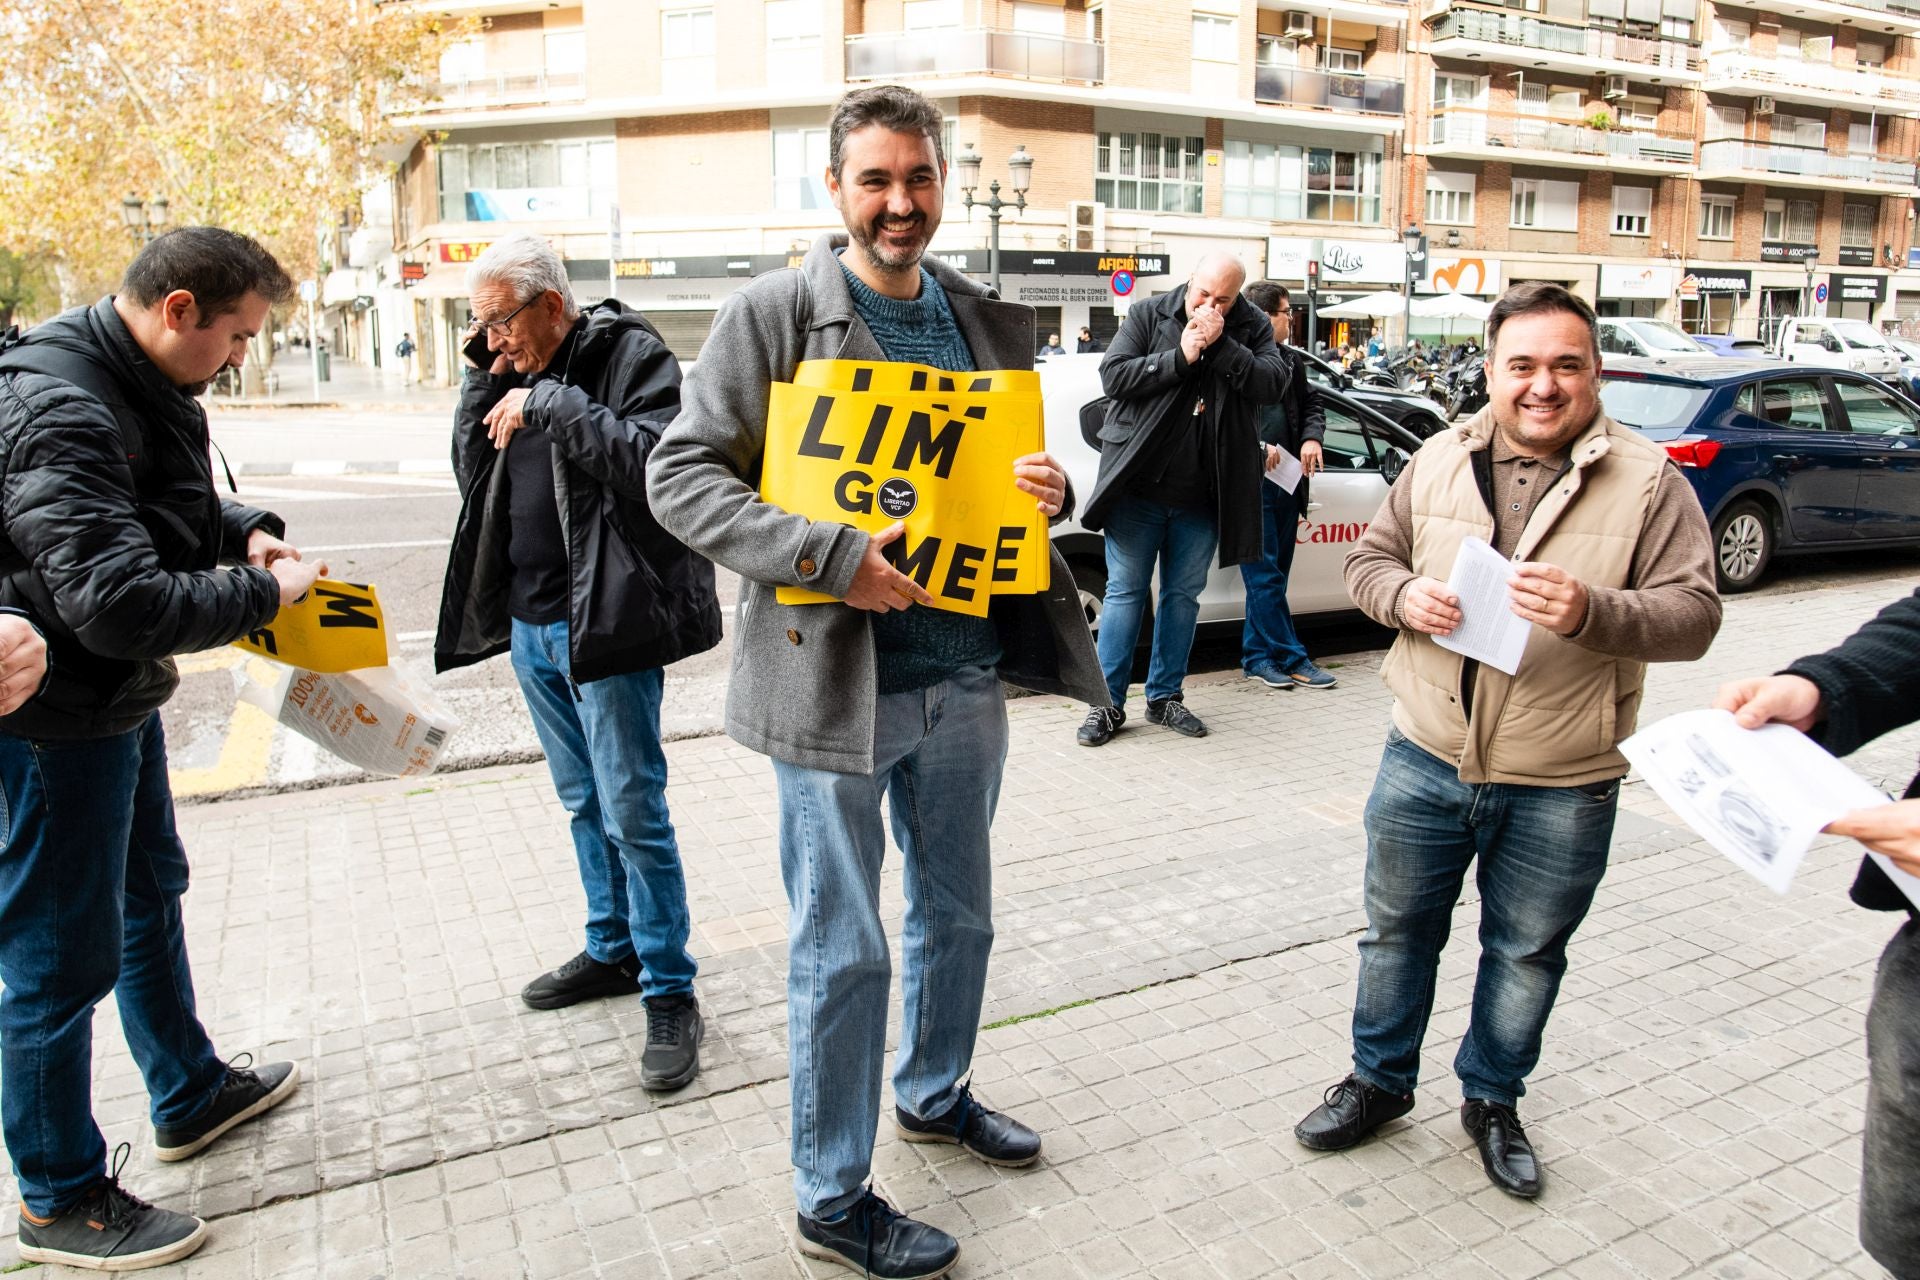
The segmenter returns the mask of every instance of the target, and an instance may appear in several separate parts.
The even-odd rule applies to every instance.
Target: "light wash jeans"
[[[1353,1022],[1355,1075],[1397,1095],[1414,1091],[1420,1052],[1435,993],[1435,974],[1469,865],[1477,861],[1476,880],[1481,897],[1480,954],[1470,1020],[1453,1065],[1464,1097],[1514,1105],[1539,1057],[1542,1035],[1566,967],[1566,945],[1588,910],[1605,870],[1618,799],[1618,780],[1580,788],[1461,782],[1457,770],[1392,729],[1365,813],[1368,848],[1364,893],[1369,927],[1360,942],[1360,977]]]
[[[1115,502],[1103,532],[1108,575],[1097,648],[1114,707],[1124,707],[1136,643],[1151,590],[1156,559],[1160,569],[1160,588],[1145,695],[1152,702],[1181,694],[1198,621],[1198,598],[1204,589],[1217,544],[1217,533],[1212,516],[1127,494]]]
[[[511,660],[545,753],[558,797],[571,816],[570,830],[587,902],[586,952],[601,963],[614,964],[639,955],[644,996],[691,993],[697,966],[687,949],[690,922],[682,864],[666,801],[667,765],[659,736],[664,673],[658,667],[575,685],[571,682],[568,622],[536,625],[514,619],[511,628]]]
[[[869,1174],[881,1098],[890,975],[889,950],[880,915],[880,877],[885,847],[880,801],[888,799],[894,838],[901,850],[907,908],[901,935],[903,1014],[893,1082],[896,1105],[922,1119],[948,1111],[972,1060],[992,943],[990,836],[1008,743],[1002,685],[991,667],[967,667],[929,689],[877,697],[873,773],[843,773],[774,762],[779,794],[781,861],[790,906],[788,1004],[795,1190],[799,1211],[811,1217],[831,1217],[854,1202]]]

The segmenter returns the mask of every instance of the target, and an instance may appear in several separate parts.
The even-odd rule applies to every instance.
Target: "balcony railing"
[[[1255,99],[1262,103],[1359,111],[1399,116],[1403,114],[1405,93],[1402,80],[1264,64],[1255,67]]]
[[[500,73],[439,82],[432,90],[434,97],[431,109],[448,109],[540,104],[583,100],[587,97],[585,75],[578,72],[558,73],[528,71]]]
[[[1709,55],[1707,67],[1708,78],[1733,80],[1759,88],[1805,89],[1846,96],[1902,103],[1909,107],[1920,107],[1920,79],[1890,75],[1882,70],[1865,68],[1839,69],[1826,64],[1782,58],[1763,58],[1737,51],[1716,51]]]
[[[1694,162],[1694,144],[1690,136],[1597,129],[1575,122],[1516,115],[1495,115],[1482,111],[1443,107],[1431,116],[1428,142],[1433,145],[1510,148],[1561,153],[1573,157],[1612,157],[1631,161],[1684,166]]]
[[[1830,179],[1912,187],[1917,177],[1914,162],[1866,156],[1835,156],[1818,147],[1752,143],[1737,139],[1706,141],[1700,147],[1702,168],[1718,171],[1738,171]]]
[[[993,75],[1030,79],[1097,84],[1104,80],[1104,46],[1102,42],[983,28],[971,28],[851,36],[846,40],[848,81],[860,81],[928,76]]]
[[[1581,58],[1681,70],[1697,65],[1697,50],[1684,42],[1646,38],[1544,20],[1531,14],[1453,7],[1431,25],[1433,40],[1459,39],[1560,53]]]

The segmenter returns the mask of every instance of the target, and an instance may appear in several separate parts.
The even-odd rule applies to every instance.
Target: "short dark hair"
[[[1283,305],[1290,303],[1290,294],[1287,288],[1279,283],[1267,280],[1262,280],[1247,286],[1243,291],[1243,296],[1268,316],[1276,315]]]
[[[849,134],[871,125],[879,125],[896,132],[922,134],[931,140],[941,169],[946,167],[942,138],[945,121],[938,107],[914,90],[899,85],[882,85],[848,92],[836,104],[829,122],[829,165],[837,180],[841,172],[845,141]]]
[[[276,305],[287,300],[295,290],[293,281],[270,252],[249,237],[217,227],[189,226],[167,231],[146,245],[127,268],[119,291],[139,307],[151,307],[176,290],[190,291],[200,311],[200,328],[209,327],[219,316],[235,310],[248,293],[257,293]]]
[[[1559,313],[1571,315],[1581,320],[1589,332],[1591,346],[1597,362],[1600,354],[1599,335],[1595,313],[1589,305],[1561,284],[1548,281],[1527,281],[1508,288],[1495,302],[1486,322],[1487,347],[1490,352],[1494,349],[1501,326],[1510,319],[1525,315]]]

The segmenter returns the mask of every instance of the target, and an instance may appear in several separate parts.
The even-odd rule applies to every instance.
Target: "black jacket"
[[[64,313],[21,338],[11,333],[0,344],[0,602],[27,613],[47,638],[50,671],[42,692],[0,722],[0,732],[36,739],[91,739],[125,732],[140,725],[171,696],[179,680],[171,655],[222,646],[269,622],[279,610],[279,584],[264,568],[219,566],[244,561],[248,534],[257,527],[279,536],[285,526],[272,514],[220,500],[213,486],[206,415],[198,403],[167,380],[144,354],[108,300]]]
[[[508,556],[509,527],[506,475],[482,419],[513,387],[531,386],[522,415],[552,438],[555,493],[568,559],[570,668],[576,683],[662,666],[711,648],[722,638],[713,566],[662,530],[646,501],[645,468],[650,451],[680,407],[680,369],[655,329],[637,312],[610,298],[585,311],[569,366],[530,377],[468,369],[456,415],[452,461],[463,496],[446,575],[434,656],[438,671],[469,665],[508,650],[511,628],[507,595],[514,570]]]
[[[1082,510],[1081,525],[1096,532],[1144,463],[1154,459],[1162,428],[1183,429],[1173,418],[1184,413],[1194,393],[1202,394],[1218,447],[1213,463],[1220,566],[1225,567],[1258,560],[1262,549],[1260,497],[1263,469],[1255,428],[1257,406],[1281,399],[1291,382],[1291,369],[1274,342],[1270,319],[1242,295],[1229,310],[1221,337],[1190,365],[1179,347],[1186,320],[1184,287],[1133,305],[1101,364],[1102,384],[1111,404],[1099,435],[1102,445],[1097,481]]]
[[[1920,720],[1920,590],[1891,605],[1832,651],[1799,659],[1786,669],[1811,681],[1821,689],[1823,719],[1810,734],[1836,755],[1845,755],[1889,731]],[[1920,912],[1871,858],[1864,858],[1851,894],[1859,905],[1881,910],[1907,910],[1920,920]],[[1905,794],[1906,798],[1920,797],[1920,775],[1916,775]]]
[[[1323,442],[1326,430],[1324,408],[1317,392],[1302,366],[1302,361],[1293,348],[1282,345],[1279,349],[1289,368],[1288,386],[1279,401],[1260,406],[1256,430],[1261,443],[1279,445],[1298,458],[1306,441]],[[1310,479],[1302,477],[1293,495],[1299,511],[1305,514],[1309,500]]]

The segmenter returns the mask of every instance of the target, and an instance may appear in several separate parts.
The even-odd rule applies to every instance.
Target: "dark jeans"
[[[0,1122],[26,1206],[46,1217],[70,1207],[105,1171],[106,1148],[90,1106],[93,1006],[114,991],[129,1048],[146,1081],[155,1124],[182,1124],[211,1104],[226,1072],[197,1017],[179,904],[189,880],[185,850],[177,835],[160,717],[156,712],[141,728],[108,738],[71,742],[33,742],[0,735],[0,786],[6,842],[0,850]]]
[[[1605,870],[1618,798],[1618,781],[1573,788],[1461,782],[1455,767],[1416,746],[1396,730],[1389,737],[1365,816],[1369,845],[1364,890],[1369,926],[1360,943],[1360,978],[1353,1023],[1355,1073],[1377,1087],[1405,1095],[1417,1082],[1420,1052],[1435,993],[1435,974],[1469,864],[1478,859],[1476,882],[1481,895],[1480,956],[1469,1027],[1453,1064],[1464,1096],[1513,1105],[1524,1092],[1524,1080],[1538,1062],[1542,1034],[1566,967],[1566,945],[1586,913]]]
[[[1899,1277],[1920,1276],[1920,923],[1909,921],[1890,941],[1881,958],[1867,1020],[1869,1075],[1864,1138],[1860,1233],[1863,1245],[1880,1264]]]
[[[1287,585],[1297,543],[1298,506],[1296,495],[1264,480],[1261,485],[1262,531],[1262,554],[1259,560],[1240,565],[1245,593],[1245,618],[1243,626],[1242,665],[1247,672],[1263,661],[1271,663],[1284,674],[1291,674],[1309,661],[1309,655],[1295,632],[1287,599]]]

